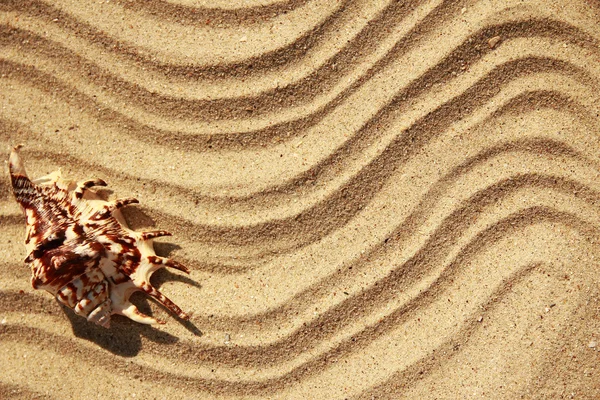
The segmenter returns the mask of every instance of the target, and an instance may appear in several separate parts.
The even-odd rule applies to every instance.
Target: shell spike
[[[81,199],[83,196],[85,191],[90,188],[96,186],[107,186],[107,183],[101,179],[92,179],[81,182],[79,182],[76,189],[74,190],[73,195],[76,199]]]
[[[189,274],[190,272],[189,268],[178,262],[170,259],[168,258],[157,256],[149,256],[148,259],[150,263],[156,266],[160,266],[164,265],[164,266],[176,269]]]
[[[188,320],[189,316],[184,312],[174,303],[168,298],[150,284],[147,283],[142,285],[140,289],[149,295],[154,298],[160,303],[167,308],[173,313],[178,315],[180,319]]]
[[[136,306],[131,303],[127,303],[126,307],[112,310],[115,314],[119,314],[129,318],[134,321],[140,323],[149,325],[156,324],[165,324],[165,322],[161,320],[154,318],[140,312]]]
[[[11,152],[9,160],[9,167],[11,183],[13,192],[17,201],[22,207],[31,202],[33,198],[37,197],[37,192],[35,188],[35,184],[28,177],[22,160],[19,154],[19,149],[24,146],[20,144],[14,147]]]
[[[20,156],[19,151],[23,146],[23,143],[18,145],[14,146],[11,152],[9,160],[9,166],[11,177],[19,175],[27,177],[27,174]]]
[[[158,231],[153,231],[145,232],[141,233],[141,236],[142,240],[148,240],[153,239],[158,237],[169,236],[173,235],[169,232],[164,230],[156,230]]]
[[[108,218],[111,216],[112,212],[125,206],[130,204],[139,203],[139,201],[135,198],[124,198],[122,199],[118,199],[111,202],[107,205],[100,211],[99,211],[90,219],[95,220],[99,220]]]
[[[129,197],[131,198],[125,198],[114,200],[109,207],[111,207],[114,211],[114,209],[118,209],[130,204],[140,203],[138,202],[140,201],[135,198]]]

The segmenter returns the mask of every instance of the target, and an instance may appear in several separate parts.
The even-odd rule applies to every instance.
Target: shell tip
[[[19,144],[14,146],[11,152],[9,159],[9,167],[11,175],[15,176],[18,175],[27,176],[23,163],[19,154],[19,150],[23,147],[23,144]]]

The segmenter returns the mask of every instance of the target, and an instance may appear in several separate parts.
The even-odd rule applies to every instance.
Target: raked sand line
[[[273,265],[276,266],[278,264]],[[534,147],[535,149],[535,146]],[[383,239],[383,238],[382,237],[382,239]],[[257,241],[257,243],[258,243],[258,242]],[[268,243],[268,242],[267,241],[267,243]]]
[[[142,3],[134,3],[126,1],[118,1],[118,4],[125,8],[147,13],[175,23],[185,23],[206,25],[211,23],[218,26],[223,25],[256,24],[272,20],[281,14],[288,13],[306,4],[310,4],[312,0],[303,0],[247,1],[240,5],[226,1],[209,1],[201,2],[179,1],[149,0]]]
[[[305,83],[296,84],[262,94],[232,98],[204,100],[187,100],[180,89],[175,96],[163,96],[160,92],[174,86],[170,82],[163,83],[160,88],[148,90],[133,83],[126,82],[68,52],[63,54],[45,40],[5,26],[6,37],[20,46],[25,43],[35,48],[35,55],[47,54],[44,58],[34,57],[30,62],[51,73],[59,82],[78,76],[90,78],[95,85],[80,84],[82,94],[93,92],[95,98],[88,101],[119,105],[118,118],[124,121],[128,119],[135,125],[139,124],[139,117],[120,114],[129,107],[127,103],[139,104],[137,113],[147,115],[144,119],[164,118],[173,126],[178,123],[172,119],[191,119],[226,120],[232,118],[250,121],[256,116],[269,115],[271,127],[259,129],[271,132],[269,140],[260,145],[278,143],[272,139],[285,140],[290,135],[284,133],[293,127],[296,131],[301,120],[286,121],[277,116],[290,107],[298,111],[304,126],[312,125],[325,114],[330,112],[333,106],[346,98],[385,65],[399,58],[406,50],[401,48],[390,54],[362,76],[348,78],[341,73],[340,68],[325,68],[325,75],[318,73],[307,78]],[[464,70],[466,66],[479,59],[491,50],[486,44],[490,37],[500,36],[510,40],[522,36],[552,37],[582,44],[585,48],[597,51],[597,47],[592,44],[598,41],[575,27],[557,21],[540,20],[530,22],[515,21],[485,29],[472,36],[456,51],[411,85],[422,90]],[[227,127],[222,125],[211,139],[211,148],[220,148],[219,143],[231,142],[235,136],[226,134]],[[248,132],[236,132],[237,141],[247,146],[252,144],[248,139],[256,140],[261,136],[255,128]],[[13,57],[25,60],[34,55],[18,50]],[[324,89],[331,87],[331,94],[323,97],[323,90],[317,94],[314,90],[315,85]],[[155,122],[149,127],[146,121],[146,136],[162,124]],[[206,141],[206,132],[197,139],[199,146]],[[347,78],[342,85],[332,85],[343,78]],[[310,107],[303,109],[298,107],[307,101]],[[207,92],[199,87],[193,94]],[[452,70],[460,60],[461,69]],[[166,132],[160,128],[161,138]],[[362,48],[361,43],[357,43],[355,48]],[[135,107],[127,114],[136,113]],[[194,82],[185,83],[186,87]]]
[[[420,251],[404,265],[400,266],[383,279],[376,282],[371,288],[351,297],[283,340],[268,346],[243,346],[229,347],[225,346],[192,348],[182,351],[186,356],[178,360],[191,362],[200,360],[204,362],[229,364],[248,367],[260,365],[266,362],[281,365],[284,360],[289,358],[292,351],[296,348],[300,354],[317,346],[313,342],[327,339],[355,318],[366,319],[367,314],[373,312],[381,304],[388,304],[399,291],[404,291],[428,273],[428,268],[435,268],[439,265],[444,265],[444,259],[448,257],[446,252],[452,249],[456,240],[453,236],[468,228],[467,224],[475,219],[468,213],[489,207],[491,202],[503,201],[503,197],[512,197],[510,188],[523,186],[544,187],[545,183],[537,177],[522,177],[526,179],[511,180],[477,194],[473,200],[450,216]],[[533,206],[517,212],[509,213],[507,218],[479,233],[459,251],[458,258],[461,260],[472,251],[467,249],[485,247],[488,240],[507,235],[515,229],[549,220],[572,226],[585,235],[592,238],[597,236],[596,227],[584,225],[582,221],[589,220],[562,211]],[[460,265],[455,256],[450,265],[443,270],[439,278],[425,292],[429,292],[433,287],[444,286],[448,274],[458,274],[450,269]],[[568,183],[565,191],[585,194],[587,189]],[[550,177],[545,184],[555,184],[556,178]],[[591,193],[585,197],[597,198],[597,194]],[[518,201],[520,207],[528,207],[523,201]],[[419,304],[418,297],[408,302]],[[358,269],[365,268],[360,265],[355,265]],[[597,215],[597,210],[590,215]]]
[[[152,225],[158,225],[176,232],[179,240],[185,240],[184,244],[187,254],[196,245],[203,243],[215,250],[222,246],[223,255],[232,250],[237,254],[237,264],[242,267],[237,273],[247,273],[252,264],[248,264],[254,258],[256,263],[261,254],[255,252],[262,246],[268,247],[278,243],[282,246],[287,246],[279,249],[277,253],[297,251],[311,242],[311,236],[303,234],[302,230],[289,233],[289,237],[284,234],[280,237],[263,233],[264,229],[259,226],[237,227],[220,227],[207,224],[195,224],[190,221],[172,214],[163,214],[144,201],[143,207],[151,212],[152,218],[144,218],[142,214],[130,212],[135,225],[140,227]],[[525,155],[546,154],[550,157],[558,155],[566,156],[575,160],[580,159],[583,164],[596,164],[591,160],[579,153],[574,149],[552,140],[533,139],[533,140],[502,144],[500,147],[493,148],[478,155],[473,160],[486,160],[499,154],[515,152]],[[133,185],[128,190],[120,189],[116,193],[126,193],[136,190],[137,185]],[[193,257],[191,262],[200,269],[204,269],[203,265],[207,259],[197,266],[198,260]],[[586,152],[589,147],[584,141],[576,145]],[[579,176],[583,177],[590,173],[582,168]],[[253,251],[246,257],[242,257],[244,250]],[[294,246],[286,245],[286,241],[295,240]],[[264,227],[274,227],[273,223],[265,223]],[[338,225],[335,230],[345,229],[343,225]],[[502,139],[499,143],[510,138],[506,136],[495,140]],[[180,206],[185,208],[185,197]],[[270,252],[265,253],[274,256],[272,247]],[[576,166],[572,173],[581,168]],[[324,234],[316,238],[321,240]],[[555,137],[560,140],[560,133]],[[288,225],[289,230],[295,225]],[[105,174],[100,174],[101,177],[106,178]],[[318,220],[319,216],[317,214],[314,218]],[[563,109],[567,108],[566,102]],[[313,236],[315,233],[308,232]],[[153,194],[148,197],[155,197]],[[60,165],[60,161],[56,162]]]
[[[135,367],[130,364],[128,372],[121,371],[129,375],[141,373],[150,376],[164,384],[191,385],[197,389],[224,394],[239,394],[243,393],[259,395],[279,391],[290,382],[298,382],[299,378],[308,380],[321,373],[326,373],[329,366],[346,356],[348,351],[352,352],[374,340],[373,333],[378,332],[385,332],[396,327],[400,322],[419,314],[419,308],[426,307],[429,302],[439,302],[435,298],[445,291],[433,290],[417,303],[421,306],[416,309],[411,308],[398,310],[392,320],[387,319],[383,320],[375,327],[371,327],[363,334],[353,337],[346,342],[344,346],[336,348],[323,358],[315,360],[303,366],[280,378],[256,382],[234,382],[230,380],[207,380],[200,377],[196,379],[182,376],[177,379],[177,383],[171,381],[170,373],[158,373],[153,368]],[[71,347],[70,339],[61,340],[54,334],[54,342],[58,345],[63,342],[66,348]],[[14,337],[16,333],[13,328],[6,328],[7,338]],[[25,328],[28,332],[28,336],[32,338],[39,337],[40,333]],[[78,354],[89,353],[88,346],[79,348]],[[493,292],[490,297],[491,301],[495,302],[502,301]],[[541,209],[533,212],[539,216],[545,214]],[[91,353],[85,359],[93,359],[98,356]],[[506,221],[508,225],[514,226],[514,221]],[[507,280],[514,283],[516,278],[512,277]],[[473,320],[478,317],[474,315],[468,319]],[[162,346],[168,345],[162,339]],[[497,237],[493,231],[489,233]],[[558,275],[559,271],[552,274]],[[530,268],[524,268],[530,272]],[[32,344],[38,341],[34,340]],[[551,220],[555,218],[551,216]]]
[[[439,128],[433,128],[431,121],[436,121],[436,117],[419,123],[407,131],[405,136],[400,137],[387,148],[382,155],[363,168],[357,176],[350,179],[348,184],[330,191],[326,198],[300,213],[295,213],[284,219],[278,219],[268,220],[261,223],[238,228],[230,227],[211,227],[206,222],[204,227],[196,223],[196,227],[188,225],[189,229],[198,229],[197,233],[207,238],[222,236],[223,241],[235,246],[245,243],[251,246],[256,244],[251,241],[253,237],[261,240],[266,239],[272,244],[278,241],[284,242],[294,240],[294,248],[306,245],[341,227],[352,218],[365,206],[383,183],[390,179],[391,172],[405,161],[397,156],[403,149],[410,154],[418,151],[422,145],[426,144],[428,139],[426,135],[435,134],[437,129],[446,129],[443,123]],[[307,232],[303,235],[308,242],[298,242],[298,232]],[[469,103],[457,101],[456,108],[469,107]],[[328,223],[322,222],[324,213],[330,216]],[[536,96],[528,95],[527,100],[532,102]],[[561,98],[555,96],[549,98],[557,102]],[[440,120],[447,120],[447,114],[441,116]],[[178,225],[186,222],[179,217]],[[520,107],[522,103],[516,102],[514,107]],[[504,112],[508,110],[505,105]],[[314,235],[312,240],[309,235]],[[174,192],[180,191],[174,188]]]
[[[304,55],[314,43],[316,37],[343,12],[343,2],[313,1],[302,9],[279,17],[280,21],[252,26],[227,28],[208,25],[199,27],[162,21],[154,16],[147,18],[147,14],[138,15],[113,3],[105,3],[83,9],[68,0],[51,5],[42,1],[33,0],[25,2],[5,2],[0,10],[44,20],[104,48],[105,50],[122,54],[133,60],[138,59],[160,69],[168,69],[170,64],[182,66],[178,70],[198,74],[221,75],[225,70],[242,75],[250,68],[272,65],[277,66]],[[103,12],[107,17],[103,20],[95,19],[96,12]],[[218,53],[211,52],[207,49],[212,46],[219,47]],[[157,41],[150,38],[148,34],[161,38]],[[196,69],[193,64],[207,65]],[[202,45],[206,40],[211,46]],[[280,29],[281,24],[289,29]],[[164,46],[169,39],[170,45]],[[146,29],[146,34],[139,34]],[[256,43],[262,39],[263,43]]]
[[[339,172],[339,166],[347,166],[349,161],[364,153],[370,157],[363,162],[374,163],[373,156],[394,147],[392,140],[399,141],[423,129],[424,125],[435,123],[447,126],[452,121],[448,114],[460,110],[464,119],[488,101],[506,101],[502,98],[515,92],[521,95],[526,86],[520,76],[531,77],[531,84],[542,88],[551,79],[555,81],[555,89],[575,98],[579,97],[587,103],[589,98],[583,98],[573,90],[573,84],[565,82],[565,77],[574,78],[583,90],[590,90],[591,94],[595,85],[590,74],[574,66],[559,60],[532,57],[502,65],[455,97],[433,109],[423,118],[421,112],[415,113],[411,110],[407,110],[410,116],[407,120],[395,113],[397,102],[390,103],[378,116],[366,121],[357,134],[348,139],[331,154],[319,154],[317,149],[311,150],[302,140],[294,146],[287,146],[270,150],[239,152],[240,156],[248,155],[234,160],[231,153],[190,153],[186,154],[191,165],[170,170],[161,165],[155,166],[163,169],[159,171],[148,161],[148,173],[155,172],[154,179],[172,181],[192,176],[196,182],[201,179],[206,183],[200,187],[205,192],[211,188],[204,186],[212,183],[216,191],[224,191],[226,196],[234,196],[246,188],[239,183],[243,177],[251,177],[254,181],[252,186],[254,190],[247,192],[247,196],[256,196],[257,192],[272,193],[276,196],[280,193],[288,193],[292,190],[305,193],[315,184],[319,184],[325,179],[330,182],[333,178],[327,176],[329,171]],[[72,125],[66,127],[64,121],[58,130],[78,130],[64,135],[55,135],[69,150],[76,151],[75,143],[69,140],[73,135],[79,133],[78,143],[107,146],[111,140],[120,140],[126,147],[136,148],[143,144],[119,135],[107,126],[98,125],[91,127],[107,134],[100,143],[84,133],[90,129],[86,126]],[[25,122],[39,124],[39,120],[18,113],[21,109],[32,106],[25,101],[22,106],[6,107],[7,114],[12,111],[15,117]],[[168,155],[172,158],[180,157],[177,147],[166,149],[162,146],[152,146],[152,152]],[[118,162],[124,167],[136,160],[144,162],[149,155],[140,154],[137,159],[125,158]],[[227,169],[237,171],[239,176],[221,180],[217,179]],[[274,180],[278,175],[290,182],[273,182],[273,188],[264,187],[270,180]],[[518,75],[513,79],[501,83],[496,80],[507,74]],[[258,157],[263,155],[271,161],[265,165],[256,165]],[[106,153],[91,154],[93,160],[100,156],[107,157]],[[272,172],[259,174],[267,165]],[[560,72],[556,77],[546,76],[554,71]],[[8,87],[6,93],[14,92],[14,87]],[[317,163],[311,165],[308,161],[309,157]],[[413,124],[410,129],[406,129],[405,123]],[[232,165],[228,167],[226,160],[232,160]],[[73,115],[74,110],[64,110]],[[356,171],[357,167],[348,165]],[[229,177],[236,174],[224,174]],[[45,123],[40,128],[49,126]],[[187,184],[194,184],[192,179]],[[464,105],[469,108],[460,109]],[[45,110],[35,110],[41,113]]]

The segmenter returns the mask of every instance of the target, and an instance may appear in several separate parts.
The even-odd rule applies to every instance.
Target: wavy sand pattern
[[[10,145],[22,142],[30,176],[38,176],[61,166],[67,176],[105,178],[116,195],[137,197],[142,204],[125,212],[133,228],[156,227],[174,232],[174,237],[156,243],[157,252],[186,263],[193,270],[189,277],[161,270],[155,277],[163,292],[193,315],[189,323],[181,323],[141,295],[136,300],[140,308],[169,322],[155,329],[116,317],[111,330],[92,326],[29,285],[29,271],[22,265],[24,224],[5,177],[0,184],[0,347],[1,351],[0,398],[133,398],[377,398],[600,398],[600,5],[597,1],[443,0],[388,1],[350,0],[150,0],[146,1],[8,0],[0,2],[0,142],[7,156]]]

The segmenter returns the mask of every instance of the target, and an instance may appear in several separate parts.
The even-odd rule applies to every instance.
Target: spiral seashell
[[[143,324],[164,323],[139,311],[128,299],[136,291],[143,291],[181,318],[188,320],[189,316],[149,283],[152,273],[165,266],[189,273],[188,268],[173,260],[157,256],[153,248],[152,239],[171,234],[165,231],[136,232],[128,228],[120,208],[138,202],[134,197],[105,202],[91,187],[107,185],[102,179],[94,179],[77,182],[62,179],[60,170],[33,181],[27,176],[19,151],[21,144],[12,149],[9,161],[10,176],[13,192],[27,219],[26,238],[25,242],[27,253],[25,263],[31,266],[33,288],[46,290],[79,315],[103,327],[110,327],[111,314],[119,314]]]

